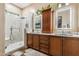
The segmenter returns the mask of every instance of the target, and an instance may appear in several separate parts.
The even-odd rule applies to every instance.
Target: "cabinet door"
[[[46,33],[50,33],[51,31],[51,27],[50,29],[51,25],[51,9],[49,9],[42,12],[42,32]]]
[[[27,34],[27,45],[28,47],[32,47],[32,34]]]
[[[33,48],[39,50],[39,35],[33,35]]]
[[[50,37],[50,51],[49,49],[50,53],[49,51],[50,55],[52,55],[57,56],[62,55],[62,37],[55,36],[53,37],[54,36]]]
[[[62,38],[64,39],[63,42],[63,55],[68,56],[79,56],[79,39],[77,38],[72,38],[68,37],[70,38]]]

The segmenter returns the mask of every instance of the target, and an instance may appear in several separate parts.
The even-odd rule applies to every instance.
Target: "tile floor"
[[[11,56],[49,56],[45,54],[40,52],[33,49],[27,49],[23,51],[22,49],[22,51],[20,50],[13,52]]]

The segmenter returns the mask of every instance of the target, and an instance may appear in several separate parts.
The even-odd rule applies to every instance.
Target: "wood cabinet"
[[[49,53],[49,36],[45,35],[41,35],[33,34],[27,34],[27,46],[36,50],[43,52],[47,54]],[[31,41],[31,39],[32,39],[32,40]]]
[[[47,10],[42,11],[42,32],[45,33],[50,33],[51,31],[51,9],[47,9]]]
[[[41,51],[48,54],[49,50],[49,36],[45,35],[40,35],[40,51]]]
[[[49,52],[50,50],[50,55],[59,56],[60,55],[61,57],[62,53],[62,37],[56,36],[51,36],[50,39],[50,48]]]
[[[33,48],[39,50],[39,35],[33,35]]]
[[[66,56],[79,56],[79,39],[78,38],[68,37],[64,37],[63,40],[63,55]]]
[[[32,38],[32,34],[28,34],[27,37],[27,43],[28,47],[32,47],[33,42]]]
[[[69,37],[59,36],[51,35],[53,36],[49,35],[35,34],[27,34],[27,46],[36,50],[40,51],[49,55],[59,56],[63,56],[61,55],[66,56],[79,56],[79,38],[73,37]]]
[[[62,55],[62,37],[59,36],[50,36],[50,35],[39,35],[39,34],[31,34],[31,35],[30,34],[28,35],[28,45],[31,46],[31,48],[38,50],[37,50],[45,53],[50,55],[59,56],[59,55]],[[32,39],[32,42],[30,41],[29,40]],[[30,43],[32,43],[30,44]],[[30,42],[30,43],[29,42]]]

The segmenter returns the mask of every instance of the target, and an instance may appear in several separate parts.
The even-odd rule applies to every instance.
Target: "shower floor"
[[[7,54],[20,48],[24,47],[24,42],[22,41],[14,43],[8,45],[5,50],[5,54]]]

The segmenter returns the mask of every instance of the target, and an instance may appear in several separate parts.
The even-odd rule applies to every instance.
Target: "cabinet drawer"
[[[47,49],[49,48],[49,46],[44,44],[40,44],[40,47],[43,47]]]
[[[44,44],[48,45],[49,41],[47,40],[40,40],[40,44]]]
[[[48,54],[48,48],[47,48],[40,46],[40,51],[41,51]]]
[[[50,36],[43,35],[41,37],[40,35],[40,40],[44,40],[48,41],[49,37]]]

